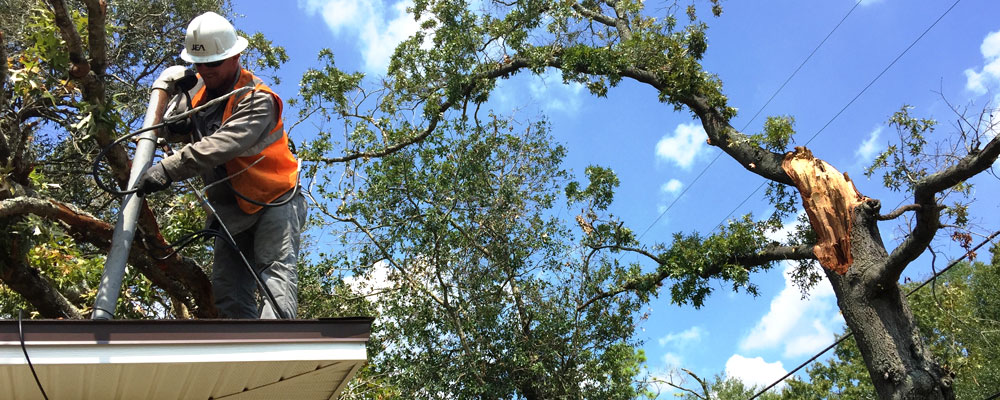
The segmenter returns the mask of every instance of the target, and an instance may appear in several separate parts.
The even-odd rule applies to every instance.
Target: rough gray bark
[[[844,275],[824,269],[833,286],[840,308],[864,359],[872,382],[881,399],[954,399],[953,377],[934,361],[931,354],[917,333],[912,313],[897,282],[881,283],[880,273],[888,259],[888,254],[882,242],[877,225],[879,202],[870,200],[854,209],[852,232],[852,251],[854,262]]]

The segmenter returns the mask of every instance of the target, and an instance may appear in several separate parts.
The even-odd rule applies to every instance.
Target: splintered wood
[[[842,174],[829,164],[813,156],[810,150],[804,147],[796,147],[794,152],[787,153],[782,163],[783,170],[789,175],[802,196],[803,204],[811,224],[818,238],[818,242],[814,249],[814,253],[823,267],[842,275],[846,273],[853,261],[851,253],[851,226],[854,207],[863,202],[867,198],[860,194],[846,173]]]

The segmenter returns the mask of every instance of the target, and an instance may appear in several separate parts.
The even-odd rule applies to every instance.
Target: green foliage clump
[[[686,235],[678,233],[674,235],[673,243],[660,254],[658,272],[667,274],[676,281],[671,286],[672,301],[678,305],[691,304],[698,309],[703,305],[706,298],[713,290],[710,284],[710,278],[718,278],[731,283],[733,291],[745,290],[748,294],[757,295],[757,287],[749,280],[751,272],[770,269],[772,263],[748,267],[737,261],[742,256],[751,256],[763,250],[766,239],[763,235],[765,222],[754,222],[749,214],[738,220],[731,221],[717,232],[707,237],[703,237],[697,233]]]
[[[926,118],[918,118],[911,115],[912,106],[904,105],[899,111],[895,112],[889,120],[889,125],[897,130],[898,143],[889,145],[886,150],[877,155],[870,166],[865,169],[865,175],[870,178],[881,171],[884,186],[890,190],[913,192],[916,185],[934,172],[954,164],[956,159],[979,150],[982,132],[977,131],[982,128],[975,126],[969,127],[970,132],[961,132],[958,140],[950,143],[951,148],[943,151],[941,147],[949,144],[929,142],[928,137],[934,132],[938,121]],[[945,206],[943,214],[950,219],[950,223],[961,229],[969,225],[969,207],[972,200],[974,185],[966,180],[957,183],[938,197],[937,201]],[[928,148],[933,143],[936,148]],[[965,121],[964,115],[959,119]],[[946,201],[950,197],[955,200]]]
[[[634,336],[641,301],[634,296],[622,296],[585,309],[577,308],[610,281],[629,271],[600,262],[592,264],[571,258],[569,230],[549,214],[568,176],[560,167],[565,149],[551,144],[546,122],[522,125],[491,115],[485,122],[474,118],[449,121],[419,144],[367,163],[359,174],[364,184],[347,197],[327,196],[324,201],[337,206],[321,211],[356,227],[343,235],[344,251],[320,256],[323,277],[307,279],[305,287],[319,286],[343,303],[339,308],[375,314],[371,364],[345,395],[352,399],[378,394],[411,398],[462,397],[554,397],[631,399],[644,390],[633,382],[645,360]],[[610,202],[617,179],[609,170],[589,168],[590,187],[565,191],[574,201],[599,207]]]
[[[906,190],[911,192],[913,187],[919,180],[927,175],[927,165],[928,157],[924,152],[924,148],[927,143],[926,135],[932,134],[937,122],[930,119],[920,119],[910,115],[911,106],[905,106],[900,110],[895,112],[889,121],[890,125],[896,128],[900,139],[900,144],[889,145],[887,149],[876,156],[871,166],[865,169],[865,175],[870,177],[880,170],[884,170],[882,175],[884,186],[894,191]]]
[[[790,116],[769,116],[766,121],[764,127],[764,133],[750,135],[748,138],[751,144],[758,146],[773,152],[784,152],[788,150],[788,144],[794,134],[794,118]]]

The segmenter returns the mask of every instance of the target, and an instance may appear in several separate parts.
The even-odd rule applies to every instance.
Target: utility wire
[[[767,182],[765,181],[759,185],[750,193],[735,207],[712,229],[717,229],[722,228],[726,221],[740,208],[762,188],[764,187]]]
[[[853,98],[842,108],[818,131],[804,144],[809,144],[852,104],[864,93],[918,42],[962,0],[957,0],[946,10],[929,26],[907,47],[873,79]]]
[[[751,119],[746,122],[740,132],[744,132],[750,125],[783,89],[811,58],[854,11],[863,0],[858,0],[855,4],[843,17],[836,25],[772,94],[768,100],[758,110]],[[684,189],[644,231],[636,240],[641,240],[641,239],[667,212],[675,206],[678,202],[688,191],[707,171],[721,156],[723,152],[720,151]]]
[[[946,10],[930,25],[897,56],[876,76],[860,91],[847,103],[814,134],[810,138],[804,145],[808,145],[810,143],[817,137],[843,113],[850,106],[858,99],[877,81],[899,60],[918,42],[962,0],[957,0]],[[847,17],[863,0],[859,0],[838,24],[834,29],[834,30],[842,24]],[[735,209],[729,213],[717,227],[721,226],[736,210]],[[750,195],[751,196],[758,191],[764,184],[760,184]],[[779,92],[791,78],[791,75],[788,80],[785,81],[778,90]],[[774,95],[765,103],[764,107],[766,107],[774,97]],[[797,72],[804,65],[805,61],[794,71]],[[827,35],[820,44],[821,45],[825,42],[830,35]],[[816,51],[815,49],[806,59],[806,62]],[[758,111],[751,120],[751,121],[759,115],[761,111]],[[747,201],[745,200],[737,206],[737,209]],[[721,153],[716,156],[717,160]],[[747,129],[745,126],[743,130]]]
[[[848,12],[827,35],[802,62],[771,96],[750,120],[749,120],[741,131],[745,131],[752,121],[756,119],[760,114],[770,103],[776,96],[789,82],[819,49],[832,35],[854,11],[861,3],[864,0],[858,0],[852,8]]]
[[[934,281],[941,275],[975,252],[984,245],[990,242],[1000,234],[1000,229],[987,237],[980,243],[951,262],[943,269],[937,272],[918,286],[908,292],[904,297],[908,297],[928,284]],[[787,378],[845,340],[853,335],[853,332],[847,332],[844,336],[812,357],[789,372],[779,379],[763,389],[747,400],[753,400],[780,383]],[[993,399],[1000,395],[1000,393],[989,398]]]
[[[39,379],[35,369],[26,349],[22,323],[23,317],[23,310],[19,309],[18,312],[18,330],[21,348],[23,352],[26,361],[30,369],[35,381],[37,386],[45,400],[49,400]]]

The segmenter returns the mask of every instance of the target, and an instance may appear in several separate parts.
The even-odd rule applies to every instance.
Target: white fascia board
[[[366,347],[364,342],[300,343],[244,343],[222,344],[145,344],[63,345],[29,344],[27,349],[31,362],[36,365],[89,364],[205,363],[216,362],[298,361],[367,361]],[[26,364],[25,357],[20,346],[0,346],[0,365]]]

